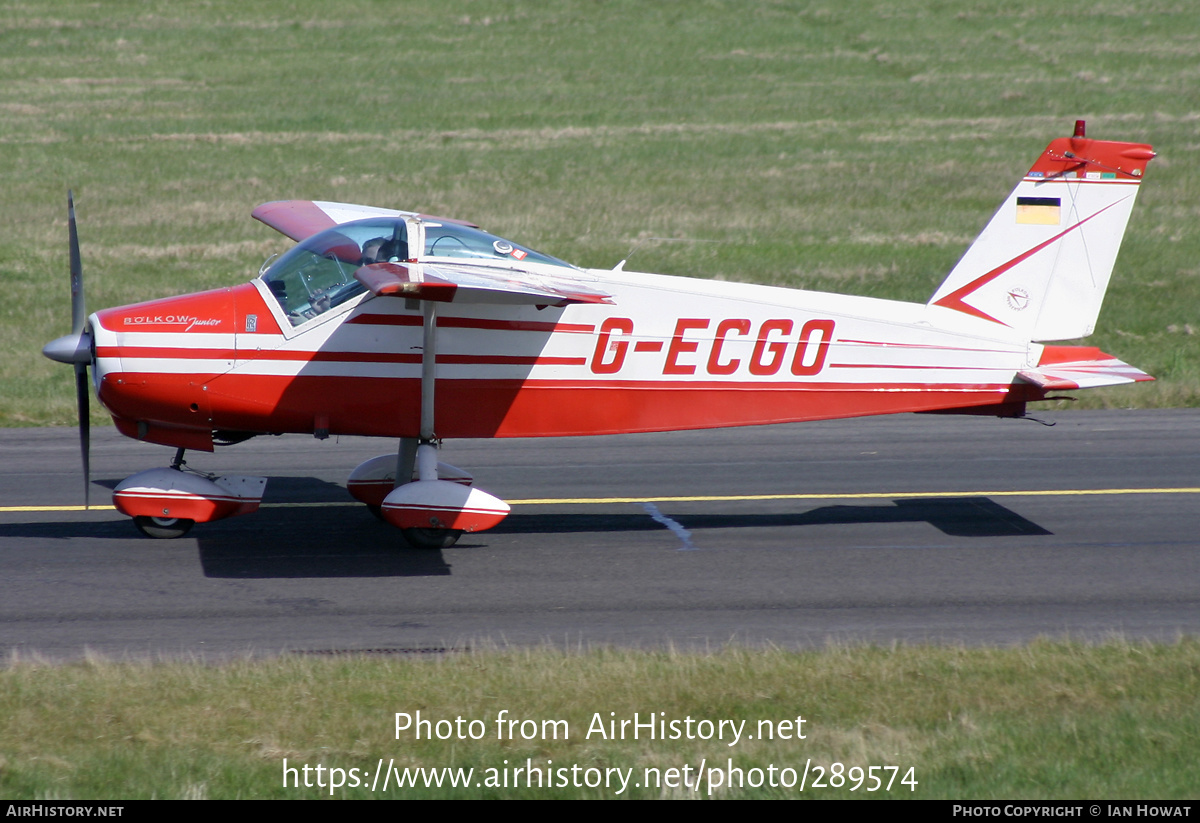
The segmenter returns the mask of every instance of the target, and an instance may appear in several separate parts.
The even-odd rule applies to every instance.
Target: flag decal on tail
[[[1057,197],[1018,197],[1016,209],[1016,223],[1023,224],[1060,225],[1061,199]]]

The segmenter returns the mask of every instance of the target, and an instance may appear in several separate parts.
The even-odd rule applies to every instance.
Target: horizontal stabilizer
[[[1019,371],[1020,378],[1039,387],[1044,391],[1070,390],[1115,385],[1154,380],[1152,376],[1105,353],[1096,347],[1074,346],[1046,346],[1039,364],[1035,369]]]
[[[542,305],[564,306],[575,303],[612,303],[611,295],[569,278],[474,265],[470,266],[435,265],[416,263],[376,263],[360,267],[355,273],[355,278],[377,296],[394,296],[443,302]]]

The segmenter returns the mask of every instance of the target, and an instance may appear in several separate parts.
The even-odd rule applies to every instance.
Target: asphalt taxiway
[[[204,471],[269,476],[264,508],[253,515],[202,525],[179,540],[147,540],[111,508],[83,512],[78,446],[73,429],[0,429],[0,651],[20,657],[72,658],[91,651],[117,658],[364,651],[397,652],[530,644],[715,647],[733,643],[811,646],[833,642],[1010,644],[1042,635],[1093,640],[1113,636],[1168,640],[1200,630],[1200,410],[1041,412],[1052,428],[1027,420],[913,415],[786,426],[577,439],[451,441],[442,459],[473,472],[479,486],[514,504],[503,524],[439,551],[408,549],[397,532],[351,501],[342,486],[351,467],[394,446],[361,438],[264,437],[210,454],[188,453],[189,464]],[[172,449],[136,443],[105,429],[93,432],[91,501],[108,507],[108,489],[128,474],[171,461]]]

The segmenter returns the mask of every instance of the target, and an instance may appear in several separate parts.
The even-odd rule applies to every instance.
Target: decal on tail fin
[[[1150,145],[1086,139],[1080,120],[1073,137],[1056,139],[1048,146],[930,300],[929,305],[949,309],[1013,329],[1032,341],[1066,340],[1091,335],[1146,165],[1155,155]]]

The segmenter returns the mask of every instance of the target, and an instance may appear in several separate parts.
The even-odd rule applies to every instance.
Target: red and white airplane
[[[328,202],[288,201],[261,204],[252,215],[299,243],[244,285],[85,313],[73,205],[70,222],[74,331],[45,346],[47,357],[75,365],[87,483],[87,369],[118,430],[135,439],[178,447],[173,465],[137,473],[116,486],[114,504],[151,537],[176,537],[194,524],[256,510],[266,478],[209,476],[187,469],[182,455],[272,432],[398,437],[400,447],[352,470],[349,491],[421,547],[451,546],[461,533],[490,529],[508,513],[507,504],[474,486],[468,474],[437,460],[442,438],[571,436],[751,425],[906,412],[946,411],[1016,416],[1051,392],[1149,380],[1150,376],[1093,347],[1046,344],[1091,334],[1143,173],[1154,153],[1149,145],[1088,139],[1080,120],[1072,137],[1053,140],[926,304],[624,271],[581,269],[460,221],[401,211]]]

